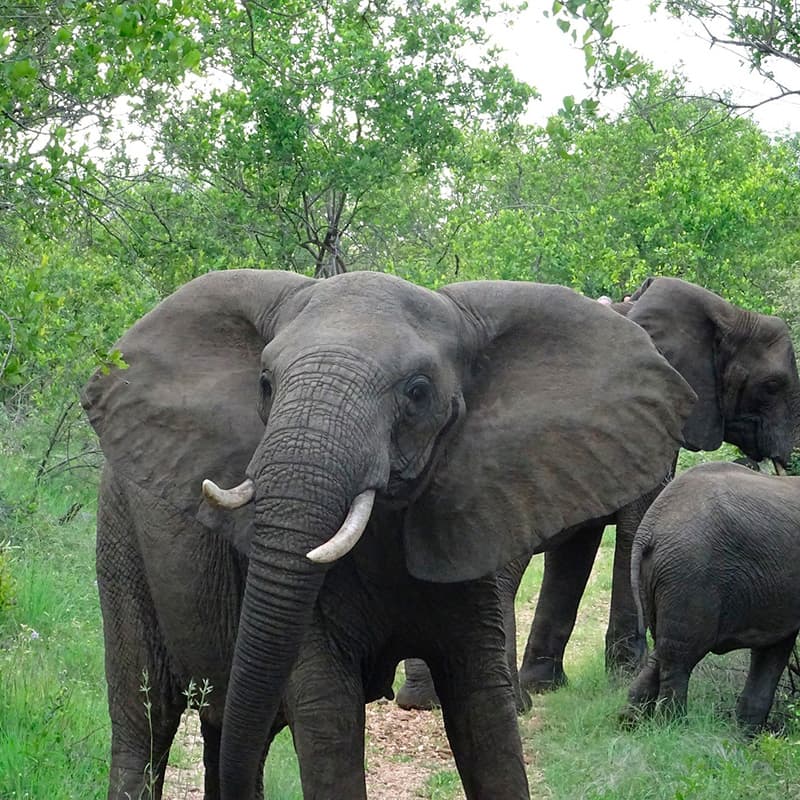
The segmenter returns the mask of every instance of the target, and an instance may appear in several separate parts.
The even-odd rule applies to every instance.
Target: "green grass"
[[[8,567],[12,582],[11,605],[0,611],[0,798],[105,798],[109,730],[104,690],[102,642],[94,569],[93,486],[63,479],[59,482],[35,487],[26,457],[6,446],[0,449],[5,471],[0,502],[0,541],[7,543]],[[83,502],[87,510],[80,510],[70,522],[58,523],[75,502]]]
[[[105,798],[110,731],[106,707],[101,627],[94,572],[94,492],[92,475],[62,474],[36,488],[32,476],[37,462],[0,432],[0,456],[4,468],[0,494],[0,537],[11,579],[12,605],[0,609],[0,799],[62,800]],[[772,717],[785,725],[783,735],[745,739],[732,721],[733,707],[744,680],[746,655],[737,652],[723,658],[708,657],[691,679],[688,719],[667,724],[648,722],[632,732],[619,728],[615,718],[625,699],[626,685],[609,683],[602,661],[614,539],[612,530],[606,534],[564,661],[571,683],[559,692],[535,698],[533,710],[520,720],[533,797],[569,800],[752,800],[800,797],[800,726],[797,708],[783,698]],[[300,800],[302,795],[290,733],[284,730],[273,745],[264,778],[269,798]],[[520,651],[524,645],[544,561],[537,556],[525,576],[518,599]],[[446,800],[460,796],[460,783],[455,772],[444,768],[429,776],[422,795],[430,800]],[[180,745],[174,749],[172,762],[189,769],[199,754]],[[70,521],[60,522],[76,501],[84,506]]]

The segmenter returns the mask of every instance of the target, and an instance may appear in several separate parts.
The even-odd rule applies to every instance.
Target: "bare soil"
[[[444,731],[440,712],[404,711],[392,702],[384,700],[369,705],[366,710],[367,745],[366,750],[366,776],[368,797],[372,800],[414,800],[423,797],[426,783],[432,775],[443,770],[456,770]],[[203,800],[203,787],[202,741],[196,712],[191,711],[185,714],[177,736],[180,751],[179,766],[169,766],[165,782],[164,800]],[[458,793],[453,796],[460,800],[464,794]]]
[[[369,800],[416,800],[430,796],[429,782],[437,773],[457,770],[446,737],[440,711],[426,712],[401,710],[394,702],[381,700],[366,707],[366,781]],[[203,796],[202,742],[196,712],[185,714],[176,739],[181,756],[177,759],[181,767],[169,766],[165,783],[164,800],[201,800]],[[527,742],[525,757],[532,797],[545,798],[550,796],[541,771],[537,768],[535,750],[530,746],[531,736],[540,726],[536,701],[533,709],[522,722],[523,735]],[[535,598],[517,608],[518,646],[521,655],[532,619],[535,602]],[[597,612],[595,607],[584,607],[579,617],[591,617]],[[463,791],[456,789],[446,797],[463,800]],[[576,637],[574,644],[580,647],[584,644]]]

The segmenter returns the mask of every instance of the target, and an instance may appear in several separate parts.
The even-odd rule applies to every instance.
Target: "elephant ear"
[[[115,345],[127,367],[98,370],[83,389],[81,402],[99,438],[103,452],[115,471],[169,502],[181,512],[196,514],[201,507],[209,514],[202,499],[201,484],[208,477],[224,486],[238,484],[264,429],[257,410],[261,350],[272,335],[272,327],[283,301],[313,280],[292,273],[276,271],[234,270],[203,275],[182,287],[133,325]]]
[[[649,278],[632,297],[633,303],[627,317],[645,329],[658,349],[691,386],[698,396],[698,401],[683,429],[684,445],[687,449],[713,451],[722,444],[724,432],[724,417],[722,407],[722,385],[718,361],[718,343],[726,327],[730,326],[734,307],[713,293],[699,286],[674,278]]]
[[[404,532],[408,569],[418,578],[437,581],[462,581],[492,573],[513,558],[539,550],[555,534],[568,527],[610,513],[654,487],[666,475],[681,441],[680,430],[695,398],[690,388],[657,351],[644,331],[614,312],[563,287],[512,282],[479,282],[454,285],[441,290],[461,308],[465,321],[464,345],[474,353],[464,388],[466,415],[462,426],[447,448],[425,492],[407,509]]]

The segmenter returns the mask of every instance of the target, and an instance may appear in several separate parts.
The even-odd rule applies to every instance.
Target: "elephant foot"
[[[523,664],[519,674],[521,692],[527,691],[536,694],[553,691],[567,684],[568,680],[561,661],[550,657],[539,657],[534,659],[532,664]]]
[[[649,704],[637,705],[629,703],[621,709],[618,715],[618,721],[621,727],[625,729],[631,730],[635,728],[643,721],[652,715],[654,704]]]
[[[647,657],[648,653],[645,636],[634,636],[611,642],[607,641],[605,657],[606,671],[610,674],[626,679],[637,673],[641,668]]]
[[[407,680],[396,693],[395,701],[399,707],[405,710],[430,710],[440,707],[441,703],[432,685],[426,685],[416,684]]]
[[[517,714],[520,715],[524,714],[531,710],[533,704],[531,695],[529,691],[521,686],[520,685],[515,693],[515,698]]]

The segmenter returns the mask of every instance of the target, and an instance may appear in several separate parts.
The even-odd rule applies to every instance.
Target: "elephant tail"
[[[647,558],[652,549],[651,535],[649,528],[646,524],[642,524],[637,531],[633,542],[631,554],[631,587],[637,613],[638,627],[638,635],[645,637],[647,628],[647,611],[643,594],[642,577],[641,572],[643,560]]]

